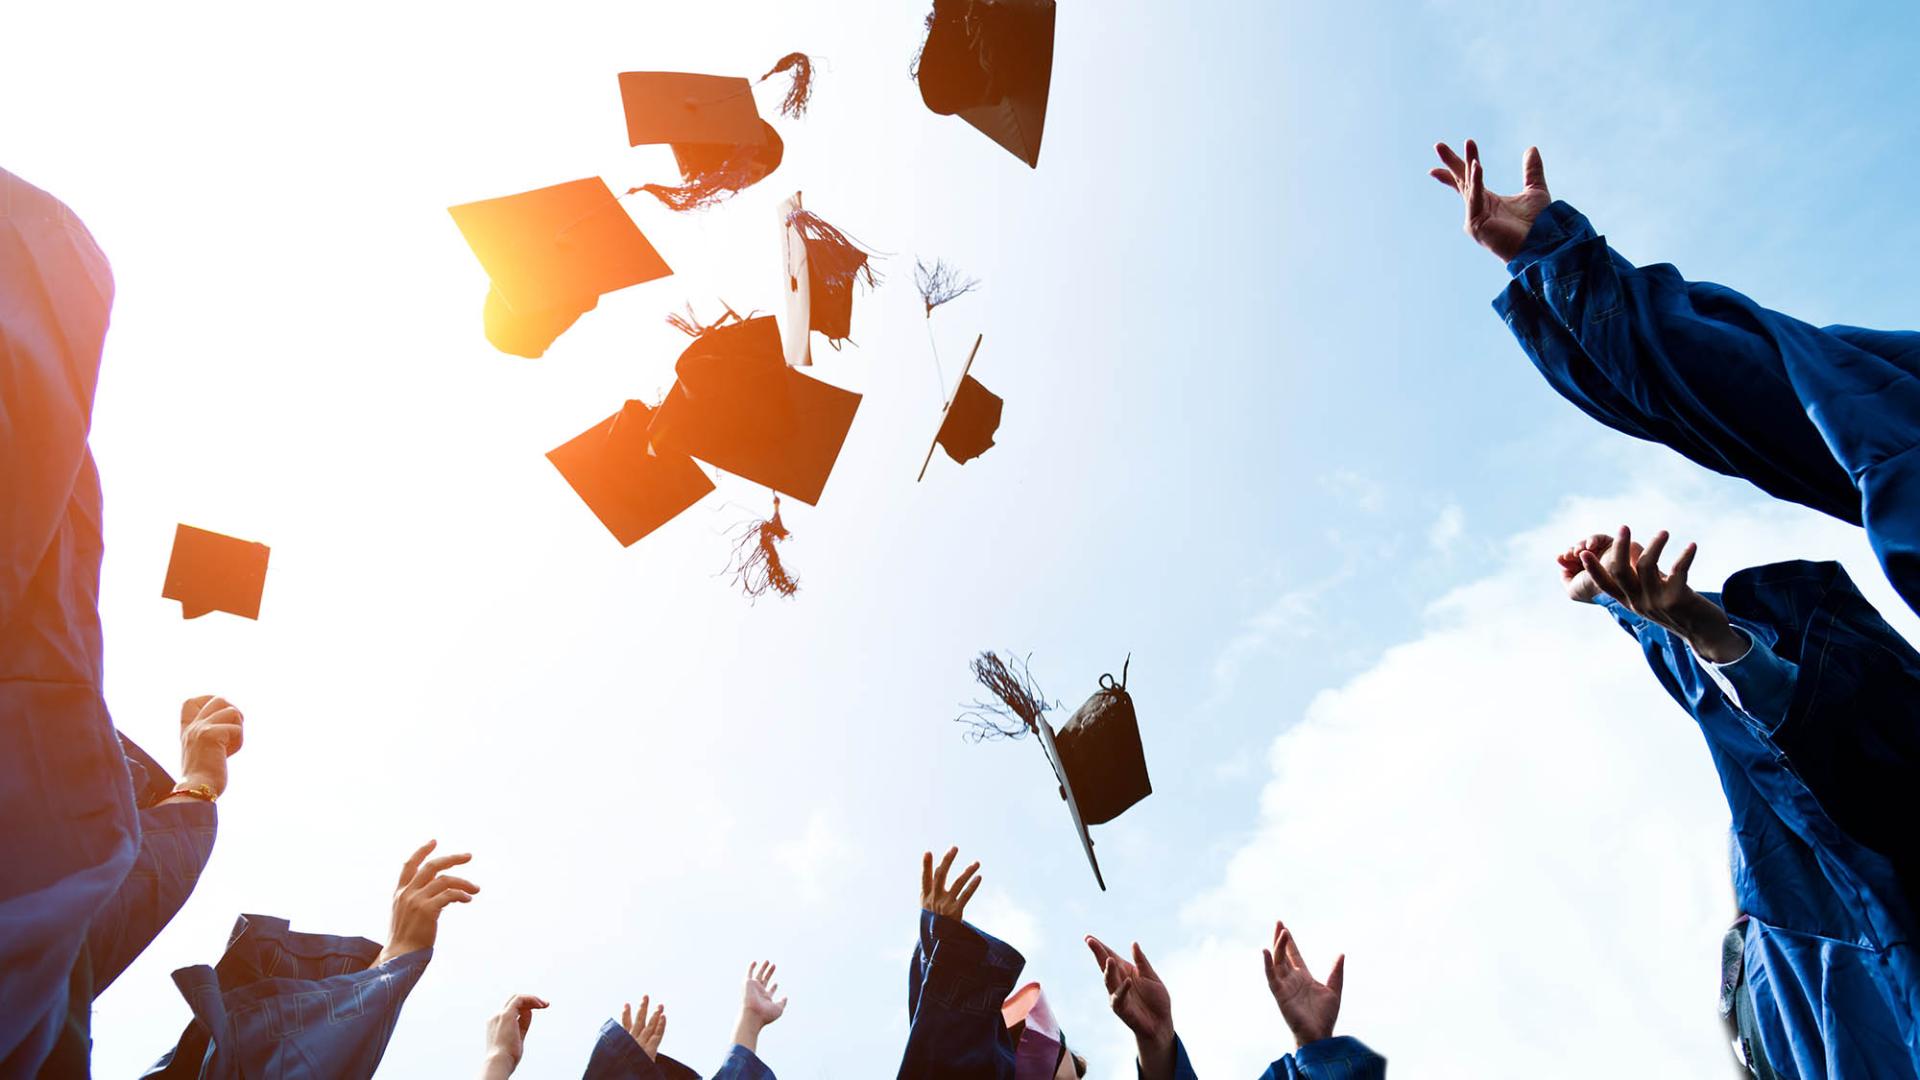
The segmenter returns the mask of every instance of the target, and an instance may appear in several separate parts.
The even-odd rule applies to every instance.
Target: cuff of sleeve
[[[716,1075],[716,1080],[774,1080],[774,1073],[753,1051],[742,1045],[736,1044],[731,1047],[728,1056],[721,1069]]]
[[[141,824],[143,831],[160,832],[187,832],[217,828],[217,810],[213,803],[197,800],[153,805],[141,811]]]
[[[1293,1055],[1296,1064],[1303,1069],[1334,1064],[1351,1064],[1375,1059],[1379,1056],[1359,1040],[1351,1036],[1334,1036],[1315,1041],[1299,1048]]]
[[[1739,656],[1732,660],[1724,662],[1716,662],[1700,657],[1696,657],[1711,671],[1718,672],[1732,667],[1746,660],[1753,655],[1756,643],[1752,634],[1742,627],[1736,625],[1732,628],[1741,635],[1747,642],[1747,647]]]
[[[1587,218],[1568,203],[1556,200],[1538,215],[1532,225],[1520,251],[1506,265],[1510,276],[1517,278],[1530,267],[1564,247],[1597,235]]]

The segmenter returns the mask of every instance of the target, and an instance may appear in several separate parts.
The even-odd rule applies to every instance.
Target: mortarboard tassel
[[[736,156],[730,157],[717,168],[700,173],[685,183],[675,186],[652,183],[629,189],[626,194],[643,192],[654,196],[671,210],[682,212],[704,208],[721,202],[761,179],[768,171],[752,155],[753,147],[736,147]]]
[[[810,100],[813,78],[813,63],[810,57],[803,53],[795,52],[782,57],[759,81],[763,82],[777,74],[792,70],[792,82],[780,105],[780,114],[796,119],[803,118]]]
[[[810,211],[802,209],[789,214],[788,220],[807,242],[807,258],[810,266],[816,267],[822,280],[831,286],[848,285],[857,279],[869,289],[876,287],[881,279],[872,266],[873,255],[837,228]]]
[[[915,277],[916,285],[925,305],[926,314],[929,319],[934,309],[971,292],[979,286],[980,280],[963,274],[943,260],[937,259],[930,267],[924,260],[916,259]]]
[[[729,568],[745,595],[756,600],[770,591],[785,597],[791,597],[797,592],[800,582],[785,569],[776,545],[790,537],[790,533],[783,525],[779,509],[779,499],[776,494],[773,501],[773,512],[769,519],[750,522],[742,529],[736,545],[733,564]]]
[[[985,651],[972,661],[971,668],[977,680],[995,696],[993,701],[976,700],[956,721],[971,728],[966,737],[975,742],[997,739],[1018,739],[1036,728],[1038,721],[1051,706],[1030,672],[1024,658],[1016,658],[1011,666],[991,651]]]
[[[691,337],[697,339],[712,330],[744,321],[736,311],[722,301],[725,312],[710,323],[701,323],[689,302],[684,312],[670,313],[666,318],[666,323]]]

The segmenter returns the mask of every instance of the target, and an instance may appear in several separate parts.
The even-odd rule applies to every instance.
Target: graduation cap
[[[513,195],[454,206],[448,210],[493,283],[483,314],[489,341],[502,351],[535,359],[582,314],[596,306],[600,295],[673,273],[601,180],[596,176]]]
[[[650,183],[637,189],[652,194],[673,210],[684,211],[713,204],[763,179],[778,167],[783,157],[783,142],[771,124],[760,118],[753,95],[753,83],[744,78],[673,72],[623,72],[619,80],[630,146],[670,144],[684,183],[676,187]],[[802,53],[786,56],[760,80],[788,70],[794,74],[793,86],[781,111],[794,117],[804,113],[811,82],[811,63]]]
[[[1030,166],[1037,167],[1051,77],[1056,0],[936,0],[927,21],[927,37],[914,71],[925,103],[936,114],[957,115]]]
[[[183,618],[193,619],[212,611],[222,611],[257,620],[271,550],[266,545],[180,524],[177,531],[163,588],[163,598],[181,601]]]
[[[651,445],[647,433],[654,411],[641,401],[628,401],[619,411],[546,455],[550,461],[622,546],[629,546],[701,500],[715,485],[691,458],[683,454],[657,453]]]
[[[800,192],[782,203],[788,296],[785,354],[789,366],[808,366],[812,362],[810,346],[811,332],[823,333],[836,350],[850,337],[854,287],[857,280],[872,289],[879,279],[871,264],[872,256],[844,233],[803,207]]]
[[[769,315],[728,322],[704,329],[676,362],[676,382],[653,416],[648,433],[657,452],[688,455],[809,504],[817,504],[852,423],[862,396],[805,375],[787,366],[776,320]]]
[[[1135,714],[1125,685],[1126,666],[1119,682],[1103,674],[1099,688],[1057,734],[1045,716],[1050,706],[1021,658],[1009,664],[992,652],[982,652],[971,664],[977,680],[993,694],[992,701],[977,701],[958,719],[971,727],[970,737],[977,741],[994,738],[1019,739],[1029,732],[1035,734],[1052,768],[1098,885],[1106,890],[1087,826],[1106,823],[1151,793]]]
[[[956,463],[963,464],[979,456],[994,445],[993,437],[1001,421],[1003,400],[969,374],[983,335],[977,335],[954,392],[943,405],[941,424],[923,462],[917,481],[923,478],[935,448],[943,448]]]

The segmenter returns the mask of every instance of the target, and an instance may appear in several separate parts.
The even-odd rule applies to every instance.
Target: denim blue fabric
[[[1555,202],[1537,218],[1521,251],[1507,266],[1514,278],[1493,306],[1553,388],[1595,419],[1628,435],[1662,443],[1709,469],[1746,479],[1773,495],[1864,526],[1888,577],[1909,605],[1920,611],[1920,333],[1833,326],[1819,328],[1765,308],[1726,286],[1686,280],[1668,263],[1638,268],[1611,250],[1585,217],[1564,202]]]
[[[143,1075],[168,1080],[234,1080],[269,1077],[278,1080],[362,1080],[373,1075],[389,1041],[403,1003],[431,959],[432,949],[418,950],[369,968],[382,947],[364,938],[292,932],[286,919],[242,914],[218,965],[181,968],[172,976],[194,1015],[176,1046]]]
[[[1351,1036],[1335,1036],[1313,1042],[1274,1062],[1263,1075],[1262,1080],[1384,1080],[1386,1073],[1386,1059]]]
[[[908,989],[909,1037],[898,1073],[899,1078],[986,1078],[1014,1080],[1016,1045],[1004,1022],[1001,1007],[1014,988],[1026,961],[1016,949],[966,923],[923,910],[920,914],[918,939],[910,964]]]
[[[1743,629],[1738,631],[1748,642],[1748,650],[1736,660],[1725,663],[1704,662],[1703,667],[1728,696],[1732,703],[1771,732],[1783,723],[1792,701],[1797,665],[1780,657],[1764,642],[1759,642]]]
[[[1662,686],[1696,721],[1706,741],[1732,815],[1731,867],[1736,900],[1749,921],[1744,962],[1764,1054],[1781,1073],[1804,1080],[1840,1080],[1920,1074],[1920,959],[1915,955],[1915,916],[1894,861],[1835,820],[1832,808],[1899,804],[1911,782],[1873,792],[1870,762],[1889,747],[1881,741],[1888,710],[1908,709],[1920,660],[1868,607],[1836,564],[1793,562],[1741,571],[1716,599],[1736,625],[1800,666],[1786,719],[1772,732],[1729,703],[1682,641],[1609,600],[1604,606],[1638,642]],[[1882,823],[1882,844],[1894,831]]]
[[[92,401],[114,287],[106,260],[74,213],[52,196],[0,169],[0,473],[7,485],[0,503],[0,823],[0,1075],[32,1075],[68,1022],[68,985],[89,924],[133,864],[139,835],[127,773],[101,692],[102,646],[97,601],[102,542],[100,485],[87,443]]]
[[[609,1019],[602,1024],[582,1080],[700,1080],[697,1072],[666,1054],[660,1054],[657,1061],[648,1057],[637,1041],[616,1021]]]
[[[117,891],[95,917],[87,933],[87,955],[91,968],[92,992],[96,997],[115,981],[185,905],[209,859],[217,837],[217,813],[212,803],[193,801],[151,807],[140,811],[141,830],[140,847],[134,866]]]
[[[730,1049],[726,1058],[711,1080],[775,1080],[775,1074],[755,1053],[743,1045],[735,1044]]]

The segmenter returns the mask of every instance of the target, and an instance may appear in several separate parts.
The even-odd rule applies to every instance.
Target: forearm
[[[480,1075],[481,1080],[505,1080],[512,1075],[517,1066],[517,1061],[505,1052],[496,1050],[489,1053],[483,1065]]]
[[[1175,1051],[1173,1038],[1169,1035],[1163,1038],[1136,1035],[1139,1080],[1175,1080]]]
[[[743,1012],[736,1026],[733,1037],[733,1043],[757,1054],[757,1038],[764,1026],[756,1017]]]

